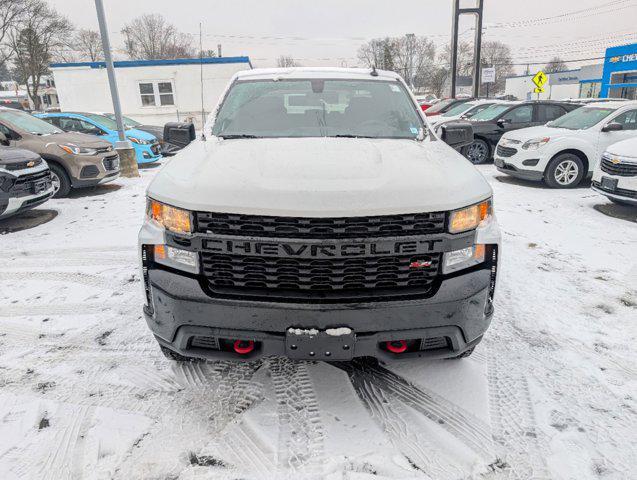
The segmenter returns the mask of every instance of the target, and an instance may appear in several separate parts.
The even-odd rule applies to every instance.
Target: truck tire
[[[544,179],[546,184],[551,188],[574,188],[581,182],[585,175],[583,161],[576,155],[572,153],[562,153],[553,158],[549,163],[545,171]]]
[[[160,349],[164,356],[170,360],[178,362],[198,362],[203,360],[198,358],[190,357],[183,356],[177,353],[166,347],[160,345]]]
[[[490,159],[491,155],[491,150],[489,144],[485,141],[479,138],[475,138],[473,142],[469,145],[463,148],[462,153],[471,163],[476,164],[484,164]]]
[[[67,173],[62,167],[54,163],[50,163],[49,167],[51,171],[53,186],[54,184],[54,198],[61,198],[66,197],[70,193],[71,187],[71,183]]]

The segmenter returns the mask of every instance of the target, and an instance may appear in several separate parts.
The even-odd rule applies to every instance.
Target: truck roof
[[[349,79],[386,80],[395,80],[400,79],[399,75],[390,71],[376,70],[377,75],[372,75],[372,68],[346,68],[324,67],[295,67],[293,68],[267,68],[247,70],[241,71],[235,74],[236,79],[240,80],[287,79],[315,79],[319,78],[328,79]]]

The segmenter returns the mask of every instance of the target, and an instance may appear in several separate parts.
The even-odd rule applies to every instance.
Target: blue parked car
[[[65,112],[61,113],[44,113],[34,115],[50,123],[64,131],[69,131],[95,135],[100,137],[110,142],[114,145],[119,140],[116,123],[114,120],[103,115],[91,113]],[[136,153],[137,163],[141,164],[155,162],[162,158],[161,151],[161,147],[156,137],[150,133],[132,128],[125,130],[126,137],[131,141]]]

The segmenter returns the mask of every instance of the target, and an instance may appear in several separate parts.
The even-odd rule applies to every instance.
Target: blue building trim
[[[602,79],[600,78],[598,79],[590,79],[580,80],[579,84],[590,83],[601,83],[602,81]]]
[[[151,60],[142,60],[114,61],[114,68],[128,68],[154,66],[187,65],[214,64],[247,63],[252,68],[251,60],[246,56],[240,56],[236,57],[210,57],[200,59],[198,58],[173,59]],[[50,68],[82,67],[88,67],[94,69],[106,68],[105,62],[72,62],[68,63],[51,63]]]
[[[633,87],[637,84],[610,84],[612,74],[615,73],[630,71],[637,71],[637,44],[632,44],[615,47],[611,47],[606,50],[600,97],[606,99],[609,95],[609,90],[612,88]]]

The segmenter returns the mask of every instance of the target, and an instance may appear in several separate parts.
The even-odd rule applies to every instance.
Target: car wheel
[[[489,160],[490,156],[490,148],[487,142],[481,139],[474,139],[473,143],[472,143],[463,149],[463,155],[470,161],[474,164],[481,164],[485,163]]]
[[[177,353],[166,347],[160,345],[160,349],[164,356],[170,360],[178,362],[198,362],[203,360],[198,358],[190,357],[183,356]]]
[[[545,181],[548,186],[552,188],[573,188],[577,186],[585,176],[583,161],[577,155],[569,153],[565,153],[557,156],[551,160],[547,167],[545,175]]]
[[[54,188],[54,192],[53,197],[58,198],[66,197],[70,193],[71,187],[71,183],[67,173],[63,168],[55,164],[49,164],[50,169],[52,178],[52,183]]]

